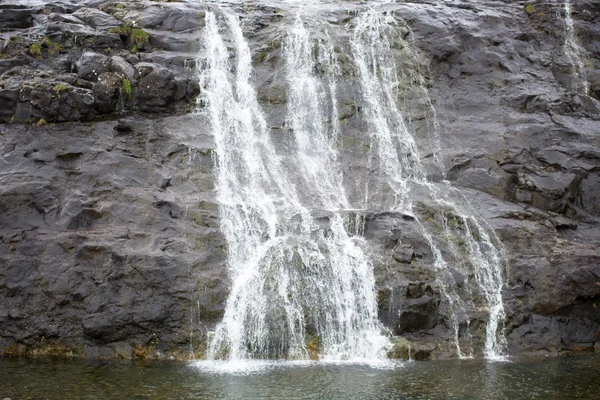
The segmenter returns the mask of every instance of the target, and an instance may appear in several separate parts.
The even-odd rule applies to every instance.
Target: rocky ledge
[[[187,106],[199,93],[198,82],[194,79],[195,61],[199,47],[198,39],[203,20],[203,12],[200,6],[168,2],[163,3],[80,1],[51,3],[10,2],[0,5],[0,20],[3,26],[0,61],[0,122],[7,123],[31,122],[42,124],[46,122],[87,121],[117,117],[121,114],[133,111],[165,114],[185,111]]]
[[[225,243],[221,234],[213,184],[212,136],[205,116],[188,114],[200,90],[195,73],[205,11],[214,5],[197,2],[70,0],[39,1],[11,0],[0,3],[0,297],[0,356],[79,355],[90,357],[201,357],[207,334],[221,318],[228,289]],[[431,181],[449,180],[503,242],[506,263],[503,295],[506,312],[505,330],[510,354],[536,353],[551,354],[598,349],[600,338],[600,6],[596,1],[573,1],[573,20],[589,91],[583,92],[565,47],[567,35],[563,5],[544,1],[421,1],[389,3],[384,7],[409,24],[426,63],[429,94],[438,114],[444,168],[431,176]],[[423,359],[455,357],[449,316],[432,264],[434,259],[412,216],[374,210],[365,215],[364,235],[375,259],[381,321],[399,338],[393,356]],[[241,16],[253,53],[259,99],[276,131],[284,126],[286,94],[279,75],[281,36],[296,11],[262,2],[229,5]],[[357,156],[344,161],[347,181],[360,181],[362,140],[358,107],[349,99],[342,114],[344,153]],[[342,2],[318,15],[337,29],[353,22],[346,8],[361,9],[367,2]],[[461,325],[461,338],[470,337],[476,354],[481,354],[486,314],[475,310],[469,326]],[[435,231],[441,212],[425,198],[415,200],[420,217]],[[357,93],[350,73],[339,84],[349,93]],[[466,286],[456,279],[458,290]]]

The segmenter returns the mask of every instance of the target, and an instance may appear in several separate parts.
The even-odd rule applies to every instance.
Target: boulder
[[[99,81],[97,80],[101,73],[109,72],[110,68],[110,61],[107,56],[93,52],[86,52],[82,54],[77,63],[78,77],[93,82]]]
[[[112,27],[116,27],[122,25],[122,21],[120,21],[111,15],[104,12],[95,8],[91,8],[83,7],[78,10],[71,15],[83,21],[87,24],[94,28],[107,29]]]
[[[136,82],[137,72],[135,68],[130,64],[122,57],[118,56],[113,56],[110,60],[110,71],[121,74],[125,78],[132,82]]]
[[[0,90],[0,122],[5,123],[10,121],[16,108],[19,95],[17,90]]]
[[[175,77],[171,71],[164,69],[159,69],[151,72],[144,76],[139,82],[137,90],[137,104],[140,110],[146,112],[162,112],[173,108],[173,104],[176,99],[177,89],[177,85]]]
[[[107,114],[115,111],[119,105],[119,102],[121,98],[121,88],[123,84],[123,79],[121,75],[113,72],[103,72],[98,77],[98,82],[94,84],[92,92],[94,97],[95,108],[97,109],[100,114]]]
[[[0,8],[0,25],[4,29],[25,29],[29,28],[33,26],[34,20],[33,16],[38,10],[30,8],[6,8],[2,7],[4,8]]]

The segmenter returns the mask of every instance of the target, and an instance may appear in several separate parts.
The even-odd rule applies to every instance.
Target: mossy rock
[[[129,44],[131,52],[135,53],[146,50],[149,46],[150,35],[145,31],[141,28],[134,27],[131,23],[128,22],[119,27],[113,27],[108,30],[109,33],[119,34],[124,41],[127,40]]]
[[[46,343],[39,346],[27,349],[26,355],[30,357],[41,357],[64,358],[69,358],[74,356],[76,352],[74,348],[70,346],[60,343]]]
[[[122,78],[122,84],[120,90],[122,95],[129,99],[132,97],[133,91],[133,87],[131,81],[128,79],[124,78],[123,80]]]
[[[409,341],[402,337],[393,337],[392,340],[392,346],[391,350],[387,354],[388,358],[392,359],[405,360],[409,360],[411,357],[412,344]]]
[[[319,360],[319,351],[320,341],[318,336],[312,336],[314,337],[309,337],[308,340],[306,347],[309,355],[310,360]]]
[[[59,99],[63,93],[67,93],[70,91],[70,87],[67,85],[63,83],[57,83],[53,88],[53,90],[56,94]]]
[[[57,55],[63,48],[61,44],[54,42],[48,37],[44,37],[44,38],[34,43],[30,46],[28,51],[30,55],[38,59],[41,59]]]
[[[134,28],[131,32],[130,39],[132,46],[132,51],[134,47],[140,50],[145,50],[149,43],[150,35],[141,28]]]

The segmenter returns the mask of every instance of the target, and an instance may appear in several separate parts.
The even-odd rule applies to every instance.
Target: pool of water
[[[13,400],[30,399],[242,399],[494,399],[600,399],[600,356],[589,355],[572,357],[520,359],[506,362],[488,362],[481,360],[464,360],[384,363],[375,365],[319,363],[258,363],[235,365],[221,363],[195,362],[187,363],[167,362],[57,360],[0,360],[0,400],[8,397]]]

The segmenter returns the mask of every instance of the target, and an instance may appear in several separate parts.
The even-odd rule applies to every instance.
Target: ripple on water
[[[206,360],[192,361],[190,365],[203,373],[218,374],[247,375],[265,373],[276,370],[295,368],[322,367],[335,366],[333,367],[353,366],[366,367],[381,370],[391,370],[403,367],[408,363],[404,361],[388,360],[356,359],[346,360],[322,360],[318,361],[300,360],[262,360],[242,359],[240,360]]]

